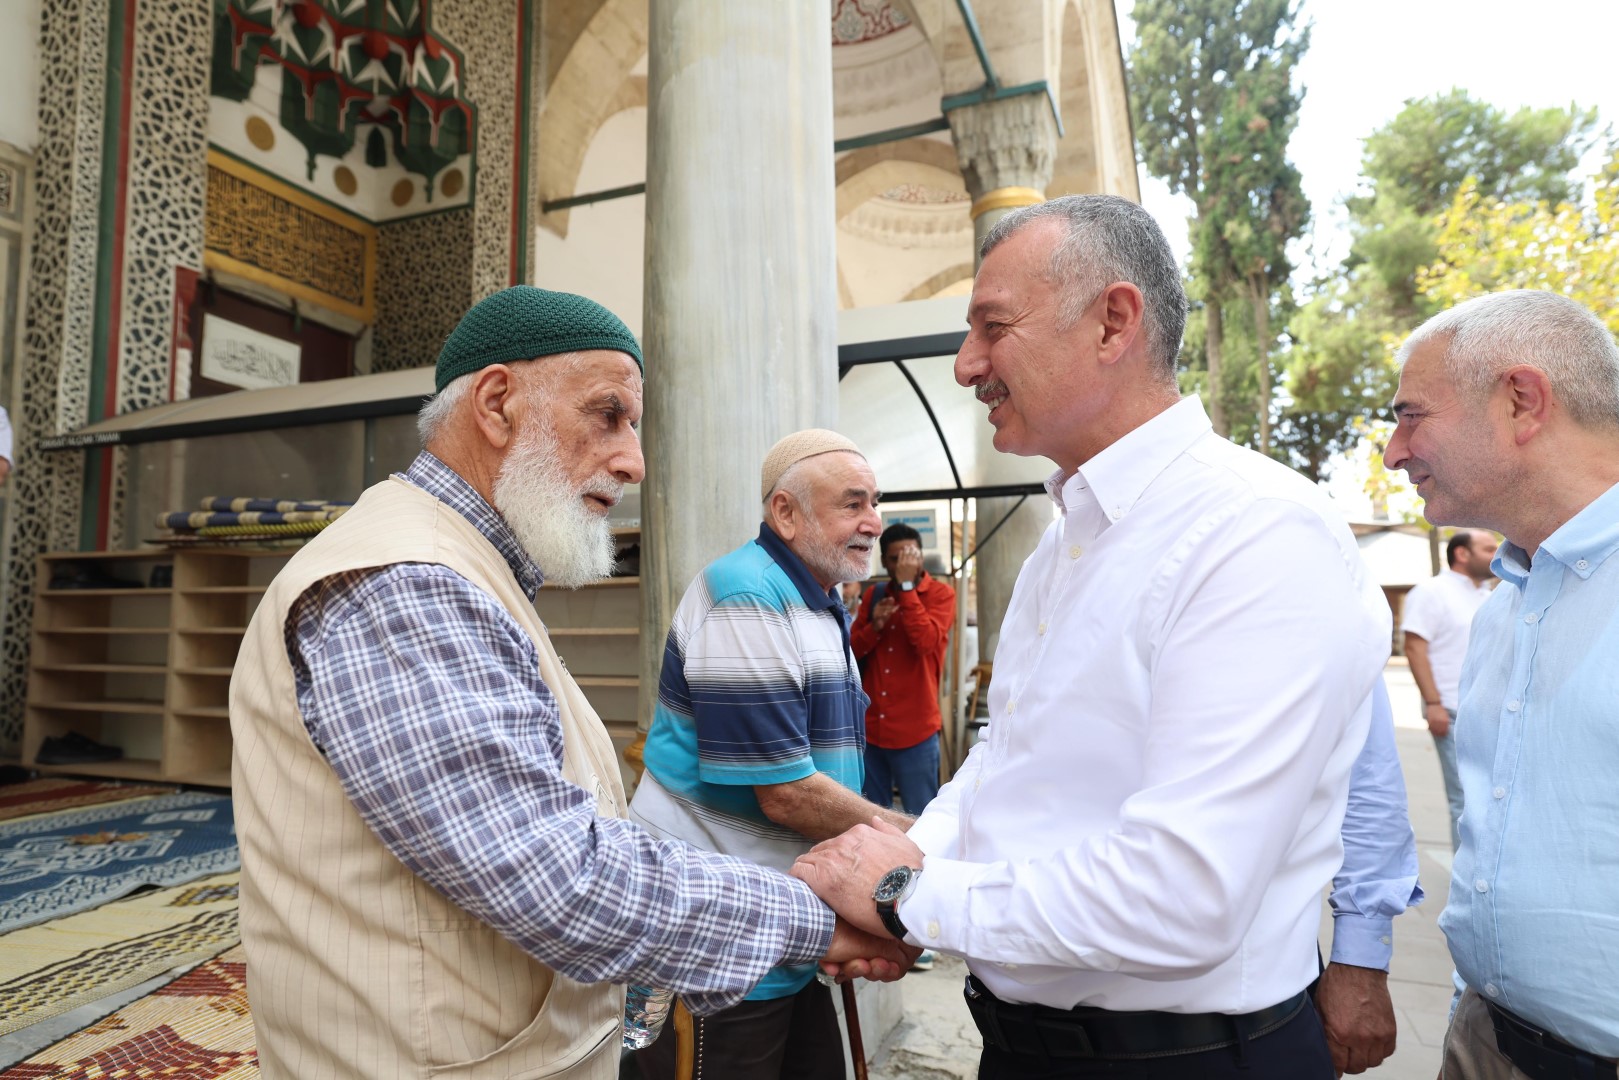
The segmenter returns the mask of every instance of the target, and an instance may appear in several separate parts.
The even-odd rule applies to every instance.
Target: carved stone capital
[[[989,192],[1002,188],[1021,187],[1044,191],[1051,180],[1055,161],[1058,137],[1050,103],[1043,94],[1028,94],[963,107],[947,113],[955,143],[960,167],[969,195],[976,201]]]

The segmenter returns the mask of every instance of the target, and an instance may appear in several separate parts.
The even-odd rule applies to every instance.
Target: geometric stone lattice
[[[513,230],[515,104],[519,83],[517,40],[520,20],[539,0],[460,0],[456,3],[434,4],[431,10],[432,26],[466,58],[466,96],[479,104],[476,161],[478,175],[472,236],[471,293],[464,306],[510,285],[512,248],[518,239]],[[538,91],[538,79],[531,82],[531,94]],[[534,102],[524,102],[524,107],[533,110]]]
[[[120,299],[117,385],[105,389],[120,414],[165,403],[171,397],[170,376],[176,267],[201,270],[203,254],[203,211],[206,180],[208,68],[212,47],[212,24],[205,5],[146,3],[138,5],[133,69],[130,73],[129,155],[125,185],[124,274]],[[126,453],[114,453],[107,543],[116,549],[140,538],[123,536],[129,476]]]
[[[464,208],[381,225],[377,230],[378,258],[377,319],[374,326],[372,372],[377,373],[433,364],[446,337],[473,302],[471,281],[473,209]]]
[[[0,214],[9,217],[16,216],[18,206],[20,179],[17,169],[8,163],[0,161]]]
[[[32,449],[36,439],[83,423],[87,418],[90,345],[94,311],[99,173],[102,143],[108,21],[106,8],[75,0],[45,0],[41,6],[39,134],[33,188],[34,232],[28,278],[27,314],[17,411],[14,415],[16,468],[12,476],[9,587],[0,635],[0,744],[14,744],[20,736],[38,555],[46,550],[77,547],[84,460],[81,452],[41,454]]]

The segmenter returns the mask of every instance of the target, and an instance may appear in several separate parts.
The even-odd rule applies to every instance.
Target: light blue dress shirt
[[[1374,686],[1373,713],[1365,746],[1353,766],[1343,828],[1344,859],[1328,900],[1334,915],[1331,960],[1336,963],[1387,970],[1392,956],[1392,920],[1408,907],[1421,903],[1425,896],[1418,883],[1418,860],[1414,836],[1409,821],[1406,792],[1397,752],[1391,705],[1381,677]]]
[[[1619,486],[1613,487],[1547,538],[1531,560],[1519,546],[1503,543],[1492,569],[1503,582],[1477,614],[1461,679],[1456,749],[1465,803],[1448,904],[1440,920],[1461,980],[1491,1001],[1599,1057],[1619,1057],[1619,557]]]

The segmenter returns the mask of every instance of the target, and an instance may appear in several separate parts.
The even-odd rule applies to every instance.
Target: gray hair
[[[472,384],[472,372],[456,377],[434,396],[426,401],[418,412],[417,427],[422,446],[426,447],[437,438],[449,417],[466,397]]]
[[[780,477],[771,491],[762,501],[762,514],[764,522],[769,522],[771,518],[770,504],[775,493],[782,490],[791,496],[808,513],[812,506],[812,481],[809,470],[804,466],[819,454],[794,463]]]
[[[1535,290],[1512,290],[1476,297],[1427,320],[1404,341],[1395,357],[1402,366],[1414,351],[1430,343],[1443,343],[1445,372],[1459,392],[1476,398],[1487,395],[1503,372],[1524,363],[1543,371],[1557,400],[1575,422],[1586,427],[1619,427],[1619,347],[1604,322],[1584,306],[1557,293]]]
[[[476,371],[456,377],[420,408],[417,418],[417,427],[422,446],[425,447],[438,437],[445,423],[469,394]],[[543,365],[532,361],[517,361],[510,364],[520,384],[526,389],[548,390],[555,379],[579,370],[584,360],[578,352],[571,352],[542,358],[546,361]]]
[[[1052,251],[1048,274],[1063,290],[1062,326],[1071,327],[1108,284],[1123,281],[1137,286],[1144,298],[1144,327],[1148,352],[1165,376],[1174,378],[1187,314],[1187,302],[1180,269],[1165,236],[1153,218],[1139,205],[1116,195],[1069,195],[1016,210],[995,223],[981,244],[980,259],[1022,228],[1044,220],[1058,220],[1064,227],[1064,235]]]

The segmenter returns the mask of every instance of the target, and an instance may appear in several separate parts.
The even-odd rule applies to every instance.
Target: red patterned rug
[[[0,821],[144,796],[171,794],[175,788],[88,781],[60,778],[46,778],[0,787]]]
[[[246,1080],[259,1076],[254,1037],[245,984],[245,953],[239,945],[178,979],[0,1074],[0,1080],[155,1080],[159,1078],[195,1078],[199,1080]]]

